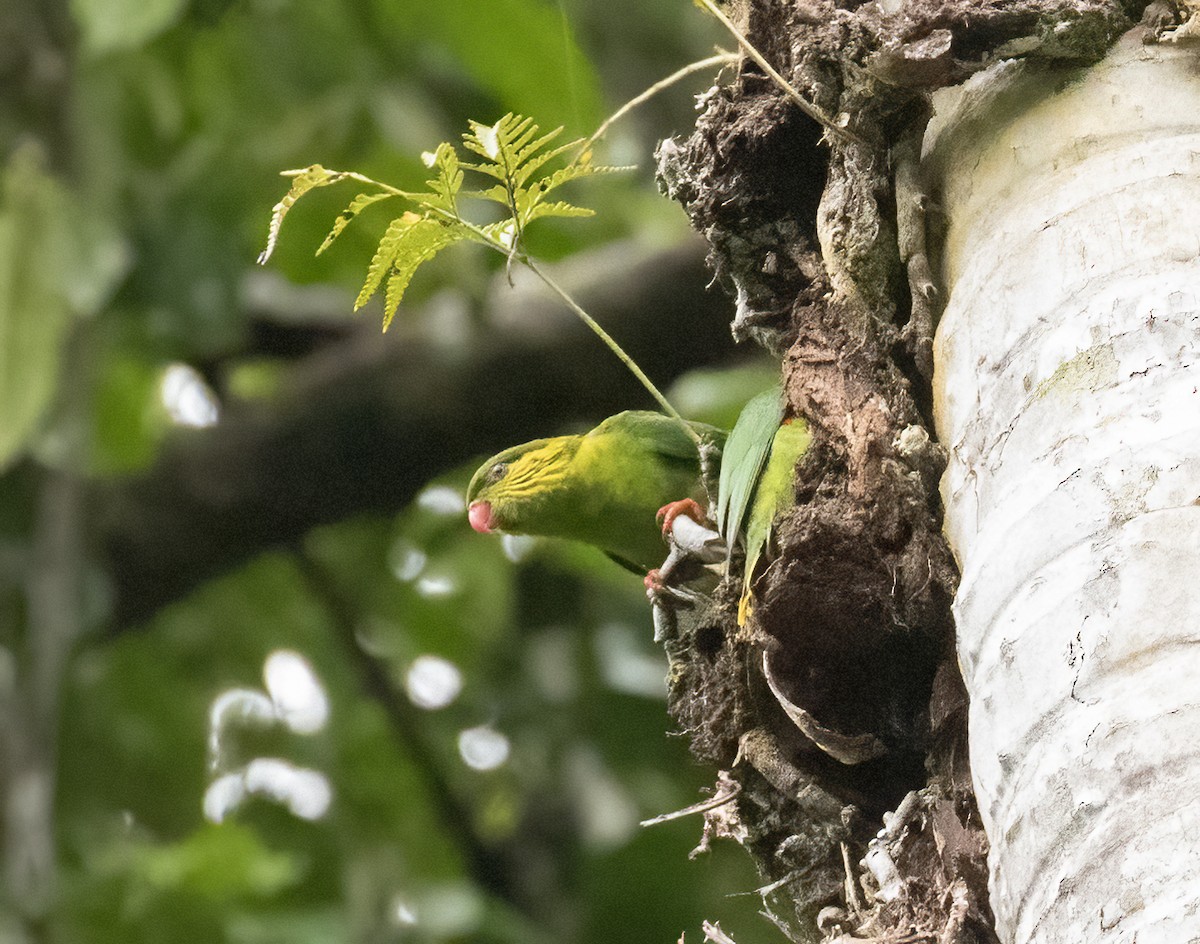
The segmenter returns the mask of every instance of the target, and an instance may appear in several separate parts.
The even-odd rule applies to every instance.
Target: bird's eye
[[[494,484],[503,478],[507,471],[508,467],[507,463],[500,462],[493,465],[489,470],[486,477],[489,484]]]

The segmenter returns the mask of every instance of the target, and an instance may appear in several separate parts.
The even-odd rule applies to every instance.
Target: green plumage
[[[596,545],[616,559],[645,571],[660,565],[667,552],[654,514],[665,504],[687,496],[704,501],[698,453],[692,438],[672,418],[653,412],[627,411],[608,418],[587,434],[537,440],[505,450],[484,463],[472,478],[467,494],[471,524],[478,530],[570,538]],[[704,440],[720,446],[726,434],[705,424],[689,424]]]
[[[705,502],[696,445],[676,421],[659,413],[628,411],[607,419],[587,434],[541,439],[505,450],[484,463],[474,476],[467,491],[470,524],[478,530],[568,538],[596,545],[613,557],[633,567],[648,571],[662,563],[666,550],[654,514],[665,505],[688,497]],[[803,418],[784,419],[782,393],[777,386],[749,400],[729,435],[704,424],[688,424],[707,442],[722,448],[716,523],[732,554],[739,540],[745,548],[744,587],[739,608],[739,626],[747,619],[755,570],[769,546],[774,522],[794,504],[794,471],[797,462],[809,447],[812,436]]]
[[[749,614],[751,585],[757,565],[770,540],[774,522],[794,504],[794,471],[796,463],[809,447],[812,438],[807,424],[800,417],[785,421],[781,390],[773,388],[749,400],[730,434],[723,455],[720,476],[717,524],[731,551],[740,535],[745,549],[743,591],[739,607],[739,625],[744,624]]]
[[[780,391],[776,386],[748,400],[740,414],[723,450],[719,482],[718,505],[716,521],[719,531],[726,541],[731,556],[738,537],[742,534],[745,520],[757,482],[770,454],[771,442],[783,419],[783,409]]]

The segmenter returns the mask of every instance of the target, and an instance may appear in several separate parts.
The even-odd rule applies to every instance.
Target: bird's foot
[[[680,586],[680,582],[691,582],[705,575],[705,567],[724,561],[727,553],[726,545],[717,532],[697,523],[691,516],[680,511],[671,520],[671,527],[666,536],[670,551],[662,566],[648,572],[643,582],[654,613],[656,642],[664,643],[674,637],[676,621],[675,609],[679,608],[690,609],[708,604],[711,600],[704,592]]]
[[[668,537],[672,532],[676,518],[683,516],[689,517],[698,524],[702,524],[708,520],[705,509],[692,499],[688,498],[681,500],[670,502],[659,509],[656,514],[656,519],[661,525],[664,538]]]
[[[668,582],[671,578],[671,572],[674,568],[670,566],[673,562],[669,557],[663,568],[657,568],[650,571],[645,575],[644,582],[648,598],[653,602],[659,602],[665,597],[670,597],[686,603],[696,603],[705,600],[706,596],[685,588],[673,585]]]

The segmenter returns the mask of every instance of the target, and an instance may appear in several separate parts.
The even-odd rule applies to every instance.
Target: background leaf
[[[84,52],[90,56],[98,56],[125,49],[134,49],[151,40],[178,21],[185,7],[185,0],[70,0],[71,11],[80,28]]]
[[[73,314],[69,300],[71,270],[79,261],[72,229],[73,219],[66,192],[44,170],[32,149],[18,152],[4,169],[0,189],[0,418],[0,470],[13,461],[28,445],[54,398],[64,345]]]

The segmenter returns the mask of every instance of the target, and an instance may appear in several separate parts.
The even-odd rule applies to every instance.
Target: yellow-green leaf
[[[367,277],[355,303],[356,310],[366,303],[387,279],[383,330],[387,329],[416,270],[443,248],[456,242],[475,238],[469,228],[463,225],[422,216],[412,212],[407,212],[391,222],[375,253],[368,269]]]
[[[365,208],[386,199],[393,198],[396,194],[386,193],[359,194],[336,219],[330,232],[316,251],[316,255],[323,253],[340,234],[351,221]]]
[[[431,220],[425,219],[410,227],[402,234],[386,288],[383,330],[387,330],[401,302],[408,285],[419,266],[432,258],[442,249],[467,237],[463,231]]]
[[[526,225],[534,220],[545,217],[589,217],[594,215],[595,211],[589,208],[581,207],[562,201],[551,203],[538,203],[522,218],[522,226]]]
[[[403,215],[391,221],[374,254],[368,268],[367,276],[353,307],[357,312],[375,293],[392,266],[397,254],[400,241],[406,229],[414,225],[422,219],[419,215],[407,210]]]
[[[299,198],[313,189],[339,182],[349,176],[346,172],[331,171],[317,164],[301,170],[284,171],[282,175],[295,178],[287,194],[273,207],[269,228],[267,245],[256,261],[261,265],[265,264],[273,253],[284,217]]]

